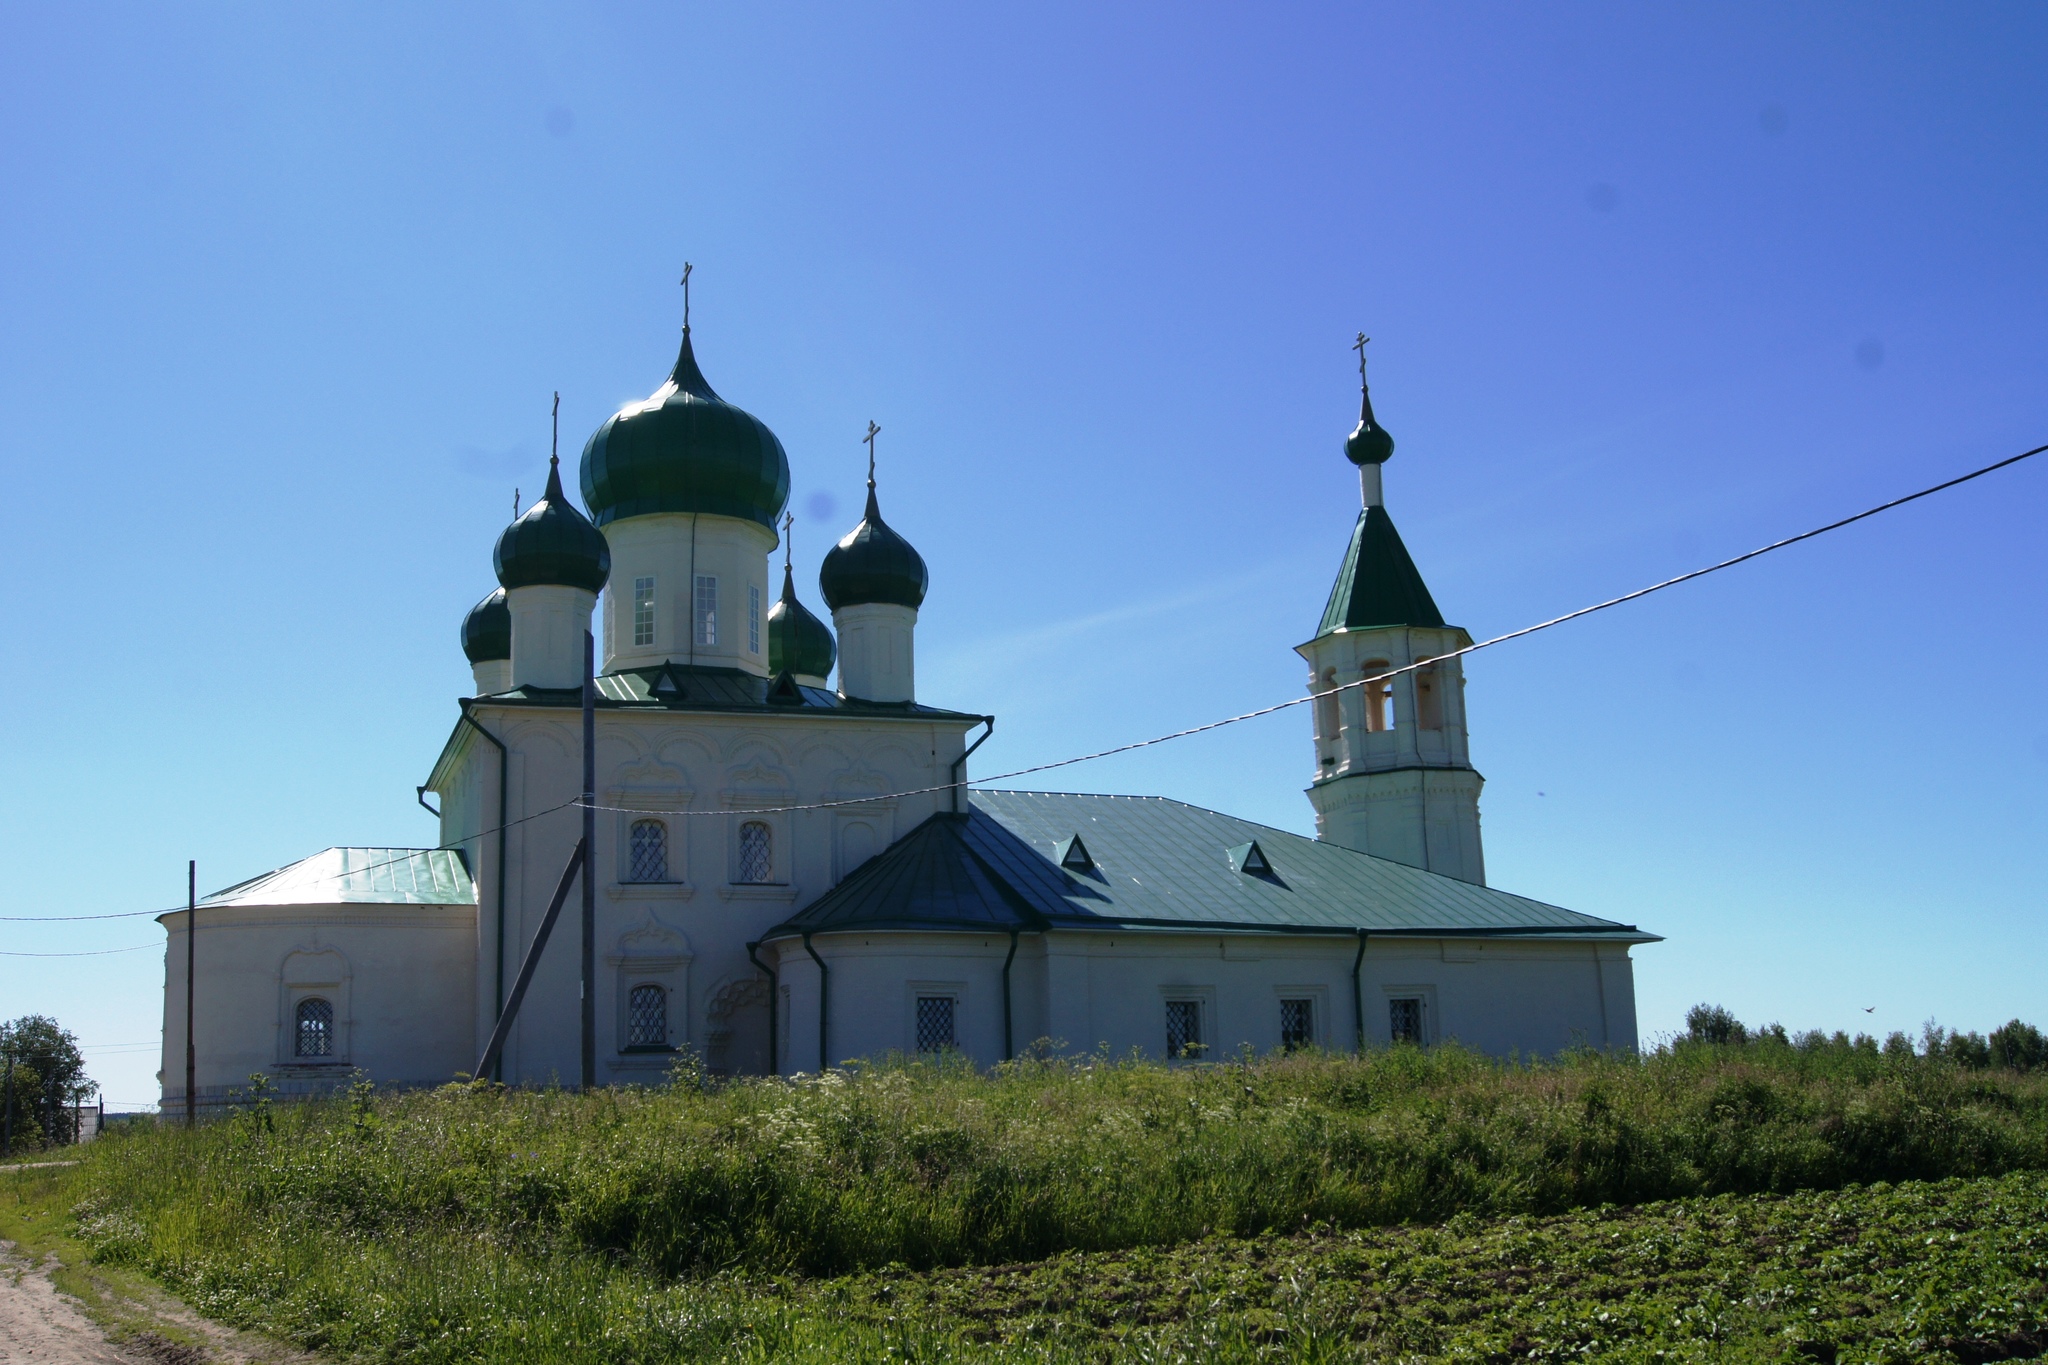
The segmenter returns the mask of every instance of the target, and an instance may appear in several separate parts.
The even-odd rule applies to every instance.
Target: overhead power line
[[[1413,663],[1247,712],[1098,751],[979,778],[894,793],[796,805],[725,810],[659,811],[598,805],[601,810],[696,816],[726,816],[825,809],[934,793],[1013,779],[1135,751],[1256,719],[1353,689],[1377,684],[1445,660],[1465,656],[1496,645],[1538,633],[1732,567],[1957,486],[2048,451],[2048,444],[2040,446],[1793,536],[1556,617]]]
[[[1985,476],[2047,452],[2044,444],[1828,523],[1723,560],[1578,609],[1423,660],[1250,711],[1098,751],[987,776],[908,790],[809,803],[716,810],[682,810],[593,804],[593,809],[615,812],[695,817],[790,813],[876,803],[1010,780],[1148,748],[1249,721],[1351,690],[1377,684],[1451,658],[1457,658],[1550,629],[1753,560]],[[166,909],[79,916],[0,916],[0,922],[64,923],[127,918],[184,911],[185,906]],[[581,804],[579,797],[548,808],[480,830],[466,838],[423,851],[449,851],[475,839]],[[409,860],[401,857],[308,879],[309,883],[355,875]],[[88,956],[134,951],[157,944],[84,953],[0,953],[5,956],[38,957]]]

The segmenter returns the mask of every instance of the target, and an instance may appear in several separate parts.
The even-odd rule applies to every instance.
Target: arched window
[[[1337,686],[1336,669],[1327,668],[1320,677],[1312,679],[1312,690],[1317,694],[1314,702],[1317,736],[1326,745],[1334,745],[1341,735],[1340,695],[1334,690]]]
[[[668,1028],[666,1011],[668,991],[662,984],[644,983],[633,987],[629,996],[628,1025],[628,1046],[636,1048],[666,1047],[668,1043]]]
[[[633,821],[630,830],[627,880],[631,882],[663,882],[669,879],[666,854],[666,827],[662,821],[651,819]]]
[[[1432,663],[1416,671],[1416,727],[1423,730],[1441,730],[1443,726],[1443,710],[1440,686],[1441,678],[1438,666]]]
[[[766,884],[774,881],[773,833],[769,825],[760,821],[747,821],[740,826],[739,835],[738,882],[745,884]]]
[[[334,1051],[334,1010],[332,1004],[324,998],[313,997],[302,1000],[296,1008],[294,1056],[305,1058],[324,1058],[332,1056]]]
[[[1393,728],[1394,722],[1392,703],[1392,678],[1368,681],[1362,687],[1366,729],[1370,732],[1382,732]],[[1371,660],[1362,665],[1361,676],[1369,680],[1393,667],[1387,660]]]

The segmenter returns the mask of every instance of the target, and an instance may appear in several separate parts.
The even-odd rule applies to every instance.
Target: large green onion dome
[[[914,609],[920,606],[929,587],[926,565],[916,550],[881,519],[872,477],[869,482],[864,519],[828,552],[821,567],[819,582],[824,601],[835,611],[846,606],[883,603],[900,605]]]
[[[551,457],[549,477],[543,497],[503,531],[494,551],[494,566],[501,585],[507,589],[538,585],[559,585],[599,592],[608,580],[611,563],[608,544],[602,532],[566,499],[559,477],[558,460]]]
[[[1379,465],[1389,459],[1394,450],[1394,440],[1386,430],[1377,424],[1370,401],[1369,390],[1362,381],[1362,404],[1359,424],[1345,441],[1345,451],[1347,458],[1356,465]]]
[[[652,513],[699,513],[753,520],[773,531],[789,496],[790,470],[781,442],[762,421],[719,398],[699,371],[686,325],[678,359],[668,380],[649,399],[623,407],[599,427],[583,448],[580,488],[597,525]]]
[[[473,664],[511,659],[511,619],[505,591],[499,587],[474,606],[464,619],[461,630],[462,647],[467,658]]]
[[[792,571],[786,562],[782,594],[767,612],[770,672],[776,676],[784,672],[819,678],[828,676],[836,660],[836,644],[831,630],[799,601],[794,588]]]

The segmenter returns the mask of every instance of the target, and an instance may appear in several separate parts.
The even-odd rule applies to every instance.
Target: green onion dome
[[[1362,384],[1362,404],[1359,424],[1345,441],[1345,451],[1347,458],[1356,465],[1379,465],[1389,459],[1394,449],[1394,439],[1376,422],[1369,397],[1369,389]]]
[[[719,398],[699,371],[686,325],[678,359],[668,380],[649,399],[622,407],[590,436],[581,459],[581,489],[597,525],[652,513],[701,513],[755,521],[773,531],[789,496],[789,461],[777,436],[759,419]]]
[[[917,609],[928,591],[928,574],[925,563],[910,543],[886,525],[879,513],[875,487],[870,478],[864,520],[837,543],[825,556],[819,579],[821,593],[831,610],[853,605],[886,603]]]
[[[505,591],[501,586],[474,606],[464,619],[461,630],[462,647],[467,658],[473,664],[511,659],[511,619]]]
[[[767,612],[770,673],[776,676],[784,672],[819,678],[828,676],[836,660],[836,645],[831,630],[797,599],[790,567],[786,564],[782,594]]]
[[[599,592],[608,580],[611,563],[608,544],[602,532],[566,499],[559,477],[559,461],[551,457],[549,478],[543,497],[503,531],[494,551],[494,566],[501,585],[507,589],[538,585],[559,585]]]

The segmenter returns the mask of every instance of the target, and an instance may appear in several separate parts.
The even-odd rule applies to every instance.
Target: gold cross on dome
[[[1359,358],[1359,366],[1362,382],[1366,373],[1366,355],[1365,348],[1371,339],[1361,331],[1357,336],[1352,348],[1358,352]]]
[[[786,512],[783,522],[784,532],[785,564],[786,572],[791,568],[791,531],[794,519],[792,513]]]
[[[869,463],[868,480],[870,487],[874,485],[875,467],[875,438],[882,429],[871,418],[864,440],[868,447],[869,453]]]
[[[693,267],[691,263],[686,261],[680,283],[684,291],[685,301],[684,328],[688,330],[690,323],[690,291],[689,282]]]

